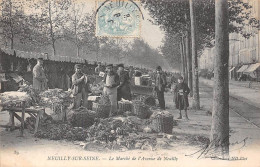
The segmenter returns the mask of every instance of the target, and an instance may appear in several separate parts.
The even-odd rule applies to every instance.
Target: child
[[[179,109],[180,114],[178,118],[176,119],[182,119],[182,115],[181,110],[185,109],[185,119],[189,120],[187,113],[187,108],[189,105],[188,99],[188,95],[190,92],[190,90],[187,84],[183,82],[183,77],[179,77],[178,80],[178,84],[175,86],[174,91],[176,108]]]

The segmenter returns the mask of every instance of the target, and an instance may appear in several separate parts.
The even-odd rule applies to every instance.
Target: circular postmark
[[[139,37],[140,33],[140,22],[141,14],[140,9],[137,4],[139,2],[134,2],[131,0],[109,0],[111,1],[99,2],[99,7],[97,10],[96,35],[98,36],[125,37]]]

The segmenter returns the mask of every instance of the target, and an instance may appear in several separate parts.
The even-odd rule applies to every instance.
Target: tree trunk
[[[215,31],[216,31],[215,38],[215,43],[216,53],[214,65],[214,83],[213,106],[212,119],[211,134],[210,139],[212,144],[211,147],[215,148],[216,157],[221,153],[224,158],[229,155],[229,84],[228,73],[229,51],[229,39],[228,26],[229,22],[228,15],[229,17],[228,10],[228,4],[227,0],[217,0],[215,6],[215,26],[216,24]]]
[[[196,35],[196,23],[195,18],[196,18],[194,10],[194,0],[189,0],[190,4],[190,12],[191,26],[191,30],[192,48],[192,68],[193,80],[192,85],[193,83],[193,93],[192,104],[192,108],[196,110],[200,109],[199,91],[199,87],[198,72],[198,62],[197,58]]]
[[[187,45],[186,45],[184,37],[182,37],[183,49],[183,57],[184,71],[184,80],[186,84],[188,82],[188,78],[187,63],[187,55],[185,51],[186,51],[187,47]]]
[[[50,33],[51,37],[52,45],[54,56],[56,55],[55,41],[53,29],[52,15],[51,10],[51,4],[49,0],[48,3],[49,7],[48,5],[49,18],[50,28]]]
[[[186,49],[186,53],[187,65],[188,81],[188,85],[190,89],[190,95],[192,98],[193,94],[192,79],[192,61],[190,49],[191,45],[190,44],[190,33],[189,31],[185,32],[187,33],[186,36],[186,47],[187,45]]]
[[[77,27],[78,29],[77,25],[78,21],[77,23],[77,19],[75,7],[75,2],[73,7],[74,17],[74,26],[75,40],[77,47],[77,57],[80,57],[79,50],[79,46],[78,37],[77,30],[78,30]]]
[[[191,49],[191,35],[189,29],[190,29],[190,25],[188,21],[187,15],[185,12],[185,21],[187,22],[186,29],[187,27],[186,36],[186,40],[185,38],[186,44],[186,53],[187,65],[188,81],[188,85],[190,89],[190,97],[194,96],[193,95],[192,79],[192,64]]]
[[[10,20],[10,24],[11,38],[10,36],[11,44],[11,49],[14,49],[14,30],[12,29],[14,29],[13,25],[12,10],[12,1],[10,0],[10,8],[9,12]]]
[[[184,65],[184,61],[183,56],[184,58],[183,53],[183,44],[181,39],[180,46],[181,60],[181,70],[182,76],[184,76],[185,70]]]
[[[80,50],[78,45],[77,47],[77,57],[80,57],[79,49]]]

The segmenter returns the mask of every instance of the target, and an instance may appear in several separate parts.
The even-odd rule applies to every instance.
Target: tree
[[[158,25],[169,34],[187,34],[189,39],[189,33],[191,30],[189,24],[191,18],[189,16],[190,11],[189,6],[189,0],[171,0],[173,1],[165,0],[152,0],[154,1],[146,0],[142,0],[142,2],[149,11],[153,18],[153,23]],[[203,0],[197,0],[194,6],[197,24],[196,30],[197,38],[197,43],[196,48],[197,52],[202,50],[206,47],[212,47],[212,41],[215,35],[215,1]],[[228,3],[229,16],[230,20],[229,25],[229,33],[236,32],[241,33],[243,36],[248,37],[251,35],[242,31],[242,28],[246,25],[250,25],[253,27],[259,27],[259,23],[256,19],[252,17],[247,9],[251,9],[251,6],[239,0],[229,0]],[[189,82],[189,85],[197,85],[197,84],[193,82]],[[198,91],[198,85],[194,91],[192,92]],[[196,65],[196,60],[191,60],[195,63]],[[198,93],[195,96],[199,98]],[[198,66],[195,65],[194,69]],[[190,63],[188,62],[190,69]]]
[[[216,26],[215,45],[216,51],[216,55],[214,65],[214,88],[213,100],[214,98],[213,105],[212,119],[211,134],[210,139],[211,141],[211,145],[214,149],[215,156],[218,156],[220,152],[223,157],[228,156],[229,152],[229,84],[228,73],[229,51],[229,41],[228,22],[229,24],[228,4],[227,0],[217,0],[215,5],[216,7],[216,20],[215,18]]]
[[[39,0],[31,2],[31,7],[35,12],[30,13],[30,18],[28,21],[28,25],[29,23],[32,30],[31,35],[31,36],[28,42],[36,42],[37,44],[42,46],[51,45],[53,50],[53,55],[57,55],[56,50],[55,44],[57,40],[64,38],[63,29],[64,25],[68,20],[68,9],[71,4],[70,0]]]
[[[80,55],[80,51],[84,46],[88,48],[90,50],[95,50],[97,54],[96,58],[98,58],[98,51],[100,47],[99,41],[97,37],[95,35],[95,18],[94,11],[91,13],[87,13],[85,10],[86,6],[85,3],[81,2],[76,2],[75,0],[71,2],[73,3],[72,4],[68,10],[69,13],[71,13],[68,17],[68,24],[64,25],[63,30],[64,28],[64,34],[65,38],[72,42],[76,47],[77,52],[76,54],[78,58]]]
[[[194,9],[194,0],[189,0],[190,4],[190,14],[191,26],[191,30],[192,48],[192,77],[193,89],[192,108],[195,109],[200,109],[199,91],[199,87],[198,72],[198,64],[197,51],[197,47],[196,24],[196,17]]]
[[[174,70],[181,69],[182,62],[181,61],[181,53],[182,49],[180,48],[181,40],[181,36],[176,34],[177,35],[167,34],[166,34],[164,39],[163,40],[163,45],[159,47],[161,52],[164,56],[166,60],[167,59],[172,68],[176,69]]]
[[[10,45],[10,49],[14,49],[15,41],[17,39],[21,39],[28,34],[28,27],[25,21],[26,15],[25,17],[24,11],[22,7],[24,3],[17,0],[3,0],[0,5],[1,6],[0,25],[0,31],[1,29],[0,35],[6,46]]]

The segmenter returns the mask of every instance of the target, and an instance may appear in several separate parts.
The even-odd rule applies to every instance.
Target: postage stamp
[[[140,7],[140,1],[126,0],[97,0],[96,3],[97,8],[96,13],[96,36],[100,36],[101,37],[105,36],[110,37],[138,37],[140,36],[141,26],[142,15],[139,5]]]

